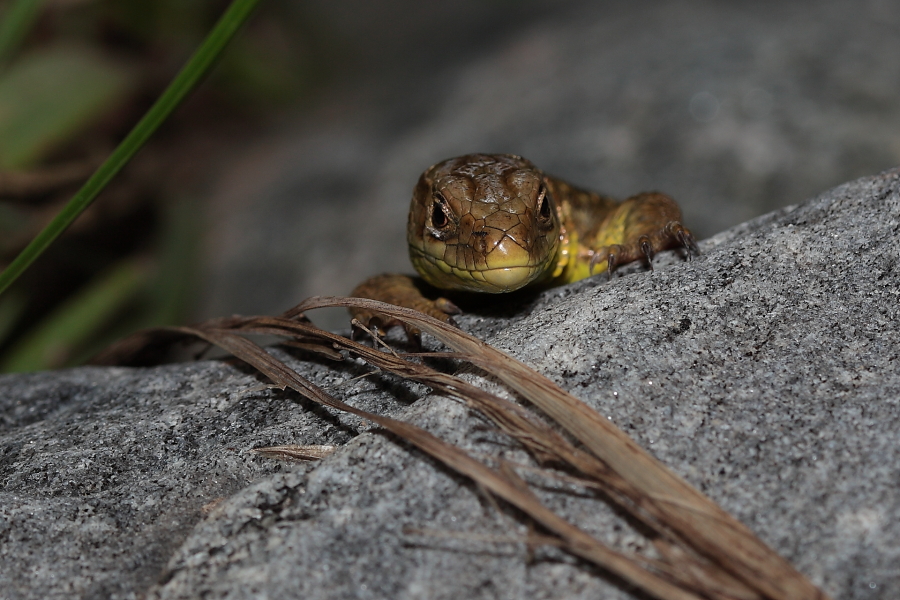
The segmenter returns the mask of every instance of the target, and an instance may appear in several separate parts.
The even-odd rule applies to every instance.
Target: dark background
[[[701,238],[784,205],[800,202],[837,184],[896,165],[900,159],[900,7],[896,2],[454,2],[372,2],[316,3],[318,14],[350,58],[303,113],[241,156],[212,199],[222,207],[213,216],[201,314],[276,311],[310,294],[346,294],[360,278],[382,271],[407,270],[403,229],[410,191],[420,171],[443,158],[473,151],[521,153],[552,174],[620,197],[651,188],[666,191],[682,204],[687,222]]]

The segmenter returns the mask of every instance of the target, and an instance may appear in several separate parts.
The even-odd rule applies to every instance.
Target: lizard
[[[413,190],[407,227],[407,239],[411,261],[420,278],[435,290],[430,290],[409,275],[383,274],[365,280],[350,293],[354,297],[368,298],[415,309],[447,322],[461,310],[450,300],[440,295],[442,291],[478,292],[492,294],[511,292],[527,286],[549,287],[568,284],[605,271],[610,275],[617,266],[643,259],[651,265],[655,253],[671,248],[684,247],[688,258],[700,252],[691,232],[682,225],[681,210],[673,199],[659,192],[642,192],[621,201],[576,187],[546,174],[525,158],[509,154],[469,154],[437,163],[424,171]],[[354,308],[351,313],[360,325],[382,332],[404,324],[379,313]],[[420,332],[406,326],[407,337],[415,346]]]

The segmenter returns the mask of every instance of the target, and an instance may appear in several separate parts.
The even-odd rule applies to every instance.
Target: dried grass
[[[278,386],[292,389],[314,402],[363,417],[404,439],[531,517],[556,538],[563,549],[601,567],[658,599],[827,600],[827,596],[729,514],[659,462],[597,412],[522,363],[454,327],[416,311],[358,298],[311,298],[278,317],[236,317],[211,321],[192,327],[169,328],[141,333],[109,349],[98,361],[105,364],[125,361],[158,343],[186,336],[195,336],[225,350],[256,368]],[[417,426],[357,409],[329,395],[247,338],[246,334],[276,335],[302,348],[336,359],[344,350],[387,372],[428,385],[436,392],[460,399],[519,442],[540,462],[562,464],[574,475],[603,490],[608,498],[655,533],[653,542],[661,558],[655,559],[616,552],[545,506],[512,467],[499,460],[494,468]],[[524,407],[405,356],[379,350],[315,327],[303,317],[304,311],[333,306],[357,307],[386,314],[433,336],[455,351],[449,356],[469,362],[497,378],[538,408],[555,426]],[[256,451],[288,457],[293,450],[277,447]]]

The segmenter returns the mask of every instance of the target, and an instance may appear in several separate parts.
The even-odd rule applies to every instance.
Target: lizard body
[[[681,211],[672,198],[656,192],[638,194],[620,202],[605,196],[577,188],[559,179],[546,175],[528,160],[512,155],[471,154],[443,161],[425,170],[414,189],[406,232],[411,260],[419,275],[430,285],[441,290],[494,293],[510,292],[530,285],[551,286],[567,284],[639,259],[651,260],[656,251],[683,246],[689,253],[698,251],[692,235],[681,223]],[[445,298],[429,299],[408,275],[381,275],[366,280],[352,292],[353,296],[371,298],[416,309],[444,320],[459,310]],[[399,324],[365,311],[356,311],[353,315],[363,323],[386,328]]]

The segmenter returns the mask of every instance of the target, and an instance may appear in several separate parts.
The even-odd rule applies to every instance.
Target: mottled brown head
[[[528,161],[518,156],[472,154],[444,161],[433,166],[423,173],[414,191],[408,225],[408,241],[412,263],[423,278],[439,288],[498,293],[516,290],[553,270],[560,241],[560,216],[543,173]]]

